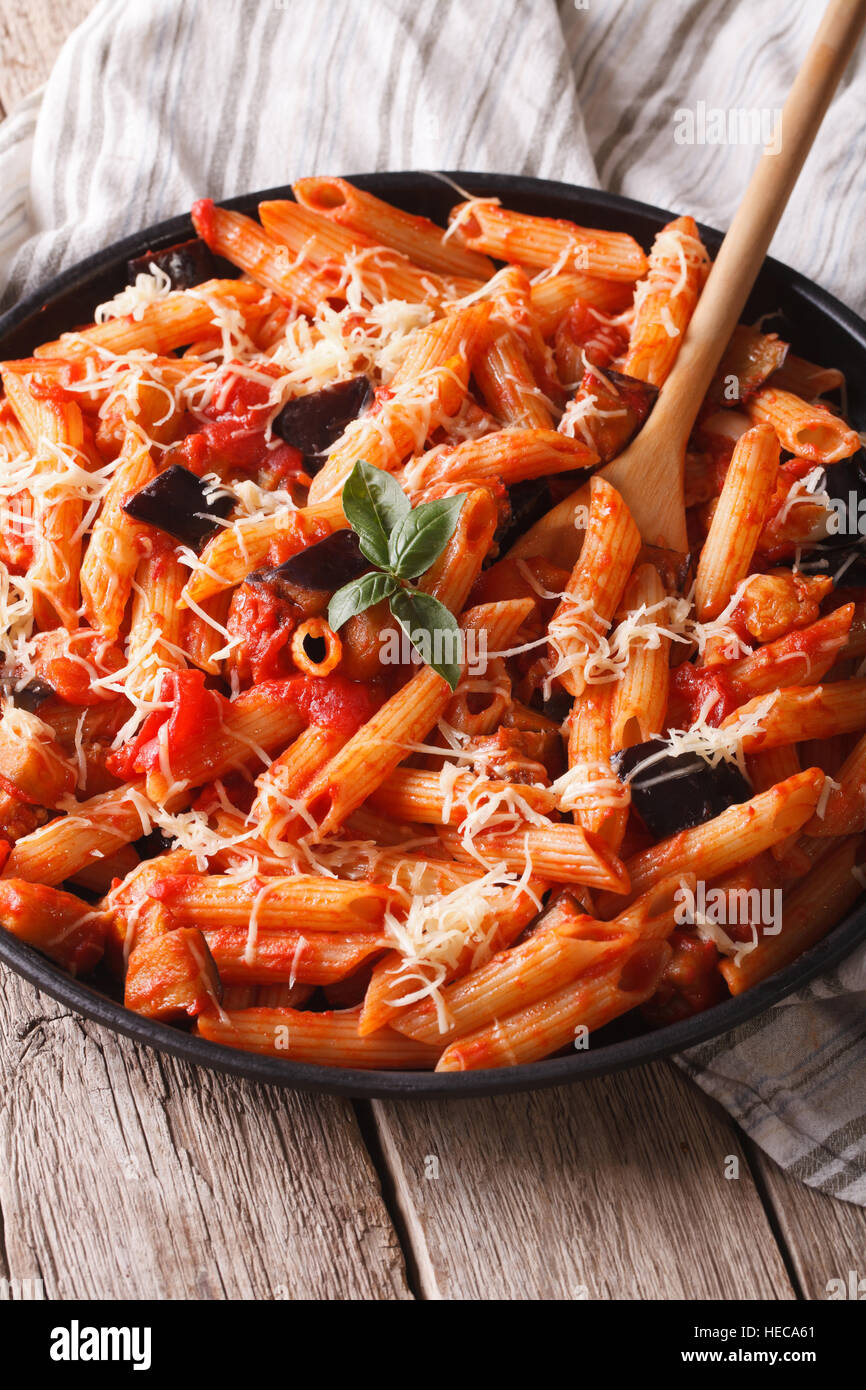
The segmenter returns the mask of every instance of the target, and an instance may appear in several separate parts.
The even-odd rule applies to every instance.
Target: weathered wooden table
[[[0,975],[0,1280],[41,1280],[46,1298],[308,1298],[326,1299],[825,1298],[827,1281],[864,1267],[866,1211],[816,1194],[785,1175],[744,1137],[726,1115],[667,1063],[581,1086],[503,1100],[417,1103],[350,1102],[256,1087],[199,1071],[132,1045],[62,1010],[4,969]],[[65,34],[89,12],[93,0],[0,0],[0,115],[45,78]],[[724,1177],[730,1155],[739,1159],[739,1178]]]

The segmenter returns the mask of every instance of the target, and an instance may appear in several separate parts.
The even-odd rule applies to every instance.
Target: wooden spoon
[[[684,489],[684,462],[687,442],[701,404],[754,283],[786,203],[866,20],[866,0],[831,0],[785,104],[773,139],[762,155],[709,274],[672,371],[663,386],[647,422],[627,449],[600,473],[621,492],[646,542],[685,552],[687,547]],[[581,490],[554,509],[551,520],[571,505],[569,523],[574,538],[574,503],[588,500]],[[528,553],[525,537],[510,554]]]

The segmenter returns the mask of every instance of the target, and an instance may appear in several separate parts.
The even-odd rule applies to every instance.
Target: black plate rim
[[[467,1098],[535,1090],[589,1079],[657,1060],[717,1038],[758,1015],[844,958],[866,935],[866,901],[816,945],[759,986],[681,1022],[598,1048],[516,1067],[464,1073],[397,1072],[328,1067],[241,1052],[137,1015],[91,986],[67,974],[33,948],[0,929],[0,961],[50,997],[112,1031],[193,1064],[260,1083],[355,1098]],[[190,216],[185,214],[156,223],[117,241],[61,272],[0,316],[0,357],[3,338],[56,298],[86,284],[97,273],[149,249],[193,234]],[[579,200],[599,209],[630,213],[663,221],[676,215],[650,204],[590,188],[520,175],[501,175],[457,170],[439,172],[478,196],[513,194]],[[852,310],[797,271],[768,256],[762,274],[771,271],[866,348],[866,324]],[[437,173],[421,170],[345,176],[385,198]],[[291,187],[281,186],[220,201],[223,206],[244,210],[267,198],[292,197]],[[719,245],[723,233],[699,223],[709,245]]]

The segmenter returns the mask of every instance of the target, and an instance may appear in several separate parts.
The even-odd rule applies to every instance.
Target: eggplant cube
[[[285,586],[313,591],[332,592],[369,571],[372,565],[361,553],[359,538],[353,531],[341,529],[297,553],[275,568],[257,570],[247,575],[246,582],[269,586],[279,593]]]
[[[323,466],[325,453],[341,435],[351,421],[357,418],[369,405],[373,394],[372,384],[366,376],[359,376],[342,381],[288,401],[273,421],[273,429],[287,444],[298,449],[304,456],[308,473],[314,474]]]
[[[133,284],[138,274],[150,272],[152,266],[156,265],[169,279],[173,290],[188,289],[220,275],[221,271],[216,258],[204,241],[197,237],[158,251],[150,251],[128,262],[127,267],[129,282]]]
[[[613,755],[610,761],[619,778],[630,784],[632,805],[651,833],[661,840],[715,818],[731,806],[748,800],[753,794],[751,786],[735,764],[721,759],[715,766],[694,752],[674,754],[665,739],[655,738]]]
[[[195,474],[178,464],[172,464],[129,498],[123,505],[124,512],[134,520],[151,525],[166,532],[190,547],[197,548],[218,528],[219,520],[228,516],[233,504],[230,496],[212,496],[212,490]]]

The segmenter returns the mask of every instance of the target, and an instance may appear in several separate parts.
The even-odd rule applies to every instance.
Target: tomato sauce
[[[220,467],[247,471],[266,464],[270,473],[283,479],[302,470],[304,457],[297,449],[280,442],[266,441],[265,433],[273,407],[269,400],[269,388],[265,383],[234,374],[230,365],[217,384],[211,402],[199,413],[206,418],[196,432],[187,435],[178,450],[185,455],[185,465],[199,476]],[[258,370],[277,377],[279,370],[261,366]]]
[[[136,775],[158,770],[161,764],[160,753],[164,741],[169,769],[179,768],[184,755],[206,743],[219,729],[231,708],[228,701],[216,691],[206,688],[204,673],[197,669],[164,673],[159,698],[171,707],[154,711],[148,715],[135,738],[127,745],[106,757],[106,768],[116,776],[128,780]],[[163,741],[160,733],[166,724],[167,732]]]
[[[290,600],[279,596],[268,585],[244,584],[237,591],[233,598],[227,626],[232,637],[241,639],[231,657],[241,681],[250,680],[254,683],[279,679],[290,674],[292,667],[288,646],[293,632],[302,616],[300,608]]]
[[[673,948],[673,956],[664,973],[657,993],[641,1010],[652,1026],[661,1026],[690,1017],[721,1001],[727,994],[727,988],[717,968],[719,954],[715,944],[687,931],[675,931],[668,940]]]
[[[671,672],[671,696],[679,708],[684,707],[688,710],[688,727],[696,721],[707,698],[711,694],[717,697],[706,718],[706,723],[712,727],[719,727],[727,716],[737,708],[739,702],[732,683],[722,672],[712,669],[697,669],[689,663],[684,663]]]
[[[310,723],[329,728],[350,736],[372,717],[386,699],[385,688],[378,682],[361,683],[352,681],[337,673],[322,677],[295,676],[287,679],[263,682],[237,699],[236,706],[243,707],[245,700],[253,696],[260,707],[265,698],[276,704],[293,704]]]
[[[372,717],[384,700],[384,690],[376,683],[360,684],[337,674],[324,677],[302,677],[295,683],[300,687],[297,694],[298,705],[310,722],[351,736]]]

